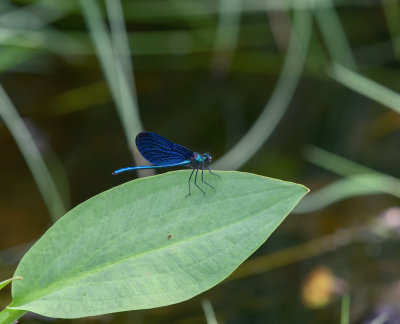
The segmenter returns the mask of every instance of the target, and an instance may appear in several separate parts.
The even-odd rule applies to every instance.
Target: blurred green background
[[[219,323],[339,323],[342,315],[346,319],[346,296],[350,296],[350,323],[400,323],[400,179],[400,1],[396,0],[295,0],[291,1],[269,0],[113,0],[17,1],[1,0],[0,5],[0,233],[0,281],[11,277],[23,253],[65,212],[94,195],[138,176],[134,173],[111,177],[112,170],[143,162],[134,147],[134,136],[143,129],[153,131],[196,151],[211,153],[215,160],[214,169],[239,170],[301,183],[312,191],[262,247],[226,280],[212,289],[184,303],[161,308],[73,320],[50,320],[54,323],[201,323],[212,323],[211,308]],[[19,323],[47,323],[49,319],[28,313]],[[10,288],[0,292],[0,307],[10,303]]]

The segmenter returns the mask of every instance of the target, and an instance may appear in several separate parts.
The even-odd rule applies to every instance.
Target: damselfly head
[[[203,154],[203,155],[205,162],[207,162],[211,163],[212,161],[212,156],[210,154],[206,153]]]

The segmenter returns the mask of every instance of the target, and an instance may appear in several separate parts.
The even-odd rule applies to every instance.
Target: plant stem
[[[1,85],[0,83],[0,115],[16,142],[33,176],[46,205],[53,220],[55,221],[65,213],[67,209],[61,196],[58,188],[49,170],[39,149],[27,127]]]
[[[6,307],[6,308],[1,311],[0,314],[0,324],[10,324],[14,323],[27,312],[23,310],[16,310],[10,309]]]
[[[346,295],[342,297],[341,312],[341,319],[340,324],[349,324],[350,320],[350,315],[349,317],[350,309],[350,296],[348,295]]]

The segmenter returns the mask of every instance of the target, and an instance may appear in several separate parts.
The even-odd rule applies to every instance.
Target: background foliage
[[[11,277],[19,259],[30,245],[65,211],[96,194],[137,175],[131,174],[111,177],[112,170],[141,161],[134,149],[134,137],[140,129],[152,130],[192,149],[212,153],[218,169],[237,169],[306,184],[313,192],[257,252],[224,282],[206,293],[187,302],[168,307],[91,318],[74,322],[155,323],[203,323],[213,309],[218,322],[336,323],[340,320],[341,296],[350,294],[350,318],[354,324],[386,319],[399,320],[399,310],[393,302],[400,293],[398,249],[400,221],[399,196],[400,92],[399,71],[400,43],[400,5],[398,0],[366,1],[248,1],[146,0],[122,1],[123,17],[117,1],[5,1],[0,2],[0,145],[1,149],[0,170],[0,280]],[[43,323],[46,319],[26,316],[21,323]],[[9,291],[5,288],[0,295],[1,306],[9,303]],[[56,320],[61,324],[74,321]]]

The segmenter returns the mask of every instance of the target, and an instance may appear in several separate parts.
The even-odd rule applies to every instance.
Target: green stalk
[[[211,63],[211,67],[221,71],[222,73],[226,73],[230,70],[235,50],[237,45],[240,29],[241,10],[242,2],[241,0],[219,0],[219,4],[220,10],[219,10],[217,30],[216,32],[213,57]]]
[[[319,27],[332,60],[353,69],[357,68],[349,43],[342,25],[334,6],[331,0],[326,0],[320,1],[315,1],[319,4],[314,7],[315,16]],[[314,4],[315,0],[312,1]]]
[[[21,276],[15,276],[17,277],[10,278],[5,280],[1,282],[0,283],[0,290],[12,282],[12,281],[17,280],[21,280],[24,278]]]
[[[218,324],[213,307],[209,299],[205,299],[203,300],[202,301],[202,307],[205,315],[206,323],[209,324]]]
[[[347,295],[342,297],[341,310],[341,319],[340,324],[349,324],[350,322],[350,296]]]
[[[383,86],[376,82],[369,79],[358,73],[346,68],[346,67],[336,64],[334,64],[328,74],[335,80],[345,86],[379,103],[380,103],[397,112],[400,113],[400,95],[394,91]]]
[[[27,312],[22,310],[15,310],[7,308],[4,308],[0,313],[0,324],[11,324],[16,323],[18,319],[22,317]]]
[[[53,220],[56,220],[66,212],[66,208],[55,183],[36,144],[23,121],[4,90],[0,84],[0,116],[4,121],[16,142],[34,178],[46,205]]]
[[[255,123],[236,145],[221,158],[214,163],[213,167],[217,169],[234,170],[239,168],[247,162],[262,146],[267,140],[279,123],[287,109],[291,99],[295,91],[304,67],[305,54],[308,48],[312,28],[311,23],[311,14],[309,10],[296,10],[288,49],[282,70],[273,93],[269,101]]]
[[[130,83],[127,77],[117,48],[113,48],[113,44],[121,44],[121,37],[127,37],[120,33],[118,40],[115,39],[115,32],[118,33],[118,27],[121,23],[117,24],[113,22],[114,36],[112,40],[106,27],[98,4],[96,0],[80,0],[80,4],[92,39],[105,77],[113,98],[115,102],[128,144],[130,150],[137,165],[146,163],[138,151],[135,144],[135,137],[143,128],[140,119],[135,91],[130,88]],[[112,18],[115,22],[116,16],[122,10],[114,10]],[[144,170],[138,170],[139,175],[149,174]],[[123,19],[122,16],[116,19]]]
[[[395,54],[398,59],[400,59],[400,18],[399,20],[400,14],[400,3],[396,0],[382,0],[382,3],[384,11],[388,26],[388,28],[391,38],[392,46]]]
[[[317,147],[310,146],[305,150],[304,154],[307,160],[312,163],[342,176],[349,177],[363,186],[378,191],[392,195],[396,197],[400,198],[400,180],[396,178],[376,171],[368,168],[324,150]]]

